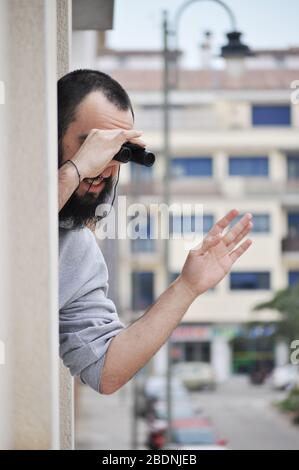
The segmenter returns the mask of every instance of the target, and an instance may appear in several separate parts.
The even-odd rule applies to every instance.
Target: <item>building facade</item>
[[[179,81],[171,92],[171,162],[170,203],[202,204],[203,218],[198,214],[205,232],[222,216],[233,207],[242,213],[253,212],[253,246],[236,264],[230,274],[219,285],[196,300],[188,310],[180,326],[173,334],[174,357],[179,360],[212,362],[218,381],[225,380],[232,372],[248,372],[256,359],[263,360],[271,367],[275,359],[275,348],[269,339],[280,316],[272,311],[253,312],[255,305],[271,298],[274,292],[298,281],[299,274],[299,106],[292,98],[299,73],[297,48],[284,51],[256,51],[256,56],[248,60],[243,75],[232,77],[226,69],[179,70]],[[163,178],[165,162],[163,156],[163,117],[162,74],[158,59],[159,54],[139,52],[107,51],[96,59],[96,67],[109,73],[127,89],[134,105],[136,128],[142,130],[149,149],[157,154],[156,164],[151,168],[139,168],[135,165],[123,165],[120,193],[127,196],[128,204],[139,202],[149,207],[151,203],[161,202],[163,197]],[[125,319],[137,319],[165,288],[162,240],[150,240],[149,226],[142,231],[149,239],[119,241],[118,250],[118,271],[120,306]],[[183,240],[170,240],[169,247],[170,270],[174,278],[180,272],[186,256]],[[152,362],[152,370],[158,372],[166,371],[166,348],[162,348]],[[172,231],[176,232],[183,221],[174,215]],[[153,68],[143,67],[147,57]],[[189,225],[188,232],[196,219],[196,213]],[[151,225],[159,222],[152,216]]]

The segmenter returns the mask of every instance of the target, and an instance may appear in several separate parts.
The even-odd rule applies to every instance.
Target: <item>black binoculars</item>
[[[122,163],[126,163],[130,161],[135,163],[149,167],[153,165],[155,161],[155,155],[151,152],[146,151],[143,147],[132,143],[126,142],[128,143],[123,144],[119,152],[114,156],[113,160],[115,160]]]

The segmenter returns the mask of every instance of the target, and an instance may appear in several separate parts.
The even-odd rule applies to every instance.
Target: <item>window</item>
[[[211,229],[214,224],[214,216],[210,214],[207,214],[203,215],[203,233],[207,233]]]
[[[252,105],[252,126],[290,126],[291,122],[291,110],[289,105]]]
[[[289,271],[288,274],[288,282],[289,286],[293,286],[299,283],[299,271]]]
[[[136,311],[137,310],[143,310],[149,307],[153,303],[154,299],[154,276],[153,272],[142,272],[132,271],[132,309]]]
[[[142,239],[140,238],[135,240],[131,240],[131,249],[132,253],[151,253],[155,251],[155,240],[151,239]]]
[[[297,156],[288,156],[287,159],[288,174],[288,178],[289,180],[294,179],[299,179],[299,155]]]
[[[182,177],[211,177],[213,172],[212,165],[212,157],[187,157],[185,158],[173,158],[171,162],[172,172],[173,177],[179,178]]]
[[[135,182],[142,181],[151,181],[153,178],[153,167],[147,167],[143,165],[132,163],[130,169],[131,167],[131,181]]]
[[[257,290],[270,289],[270,272],[231,272],[230,275],[230,290]]]
[[[176,233],[180,234],[195,233],[197,228],[199,231],[202,227],[203,233],[207,233],[212,227],[214,222],[214,216],[210,214],[206,214],[202,216],[193,214],[189,216],[185,216],[181,214],[177,215],[170,214],[170,223],[169,225],[170,233]]]
[[[211,343],[209,342],[187,342],[183,345],[184,351],[184,361],[189,362],[199,361],[202,362],[210,362],[211,356]]]
[[[260,177],[264,177],[268,176],[268,157],[260,156],[262,157],[249,157],[243,156],[245,157],[229,157],[229,175],[231,176]]]
[[[268,214],[252,214],[253,216],[252,221],[253,225],[252,229],[252,233],[266,233],[270,232],[270,215]],[[241,214],[236,217],[231,225],[235,225],[242,218],[244,214]]]
[[[154,234],[154,221],[153,217],[148,216],[146,221],[140,226],[138,231],[140,235],[140,238],[134,239],[131,240],[131,251],[134,253],[140,253],[153,252],[155,249],[155,240],[149,237]]]
[[[289,213],[288,216],[288,238],[294,239],[299,238],[299,213]]]
[[[201,227],[201,216],[199,215],[182,215],[184,214],[176,215],[170,214],[170,220],[169,229],[170,233],[182,234],[193,233],[195,232],[197,227],[200,229]]]

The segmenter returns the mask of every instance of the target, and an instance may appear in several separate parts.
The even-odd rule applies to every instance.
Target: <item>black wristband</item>
[[[81,176],[77,167],[75,163],[71,160],[67,160],[60,166],[62,166],[67,163],[71,163],[73,165],[76,170],[78,176],[79,182],[78,186],[80,185],[81,181],[82,181]]]

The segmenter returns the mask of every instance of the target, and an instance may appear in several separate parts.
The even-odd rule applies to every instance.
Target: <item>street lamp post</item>
[[[164,59],[163,82],[163,129],[164,143],[163,147],[164,161],[165,166],[164,170],[163,193],[163,199],[167,208],[169,207],[170,197],[170,179],[171,165],[169,151],[169,139],[170,135],[169,130],[169,117],[170,112],[169,105],[169,91],[170,87],[169,80],[169,52],[168,39],[169,35],[168,24],[168,16],[166,10],[163,13],[163,55]],[[167,398],[167,441],[171,442],[172,405],[171,394],[171,339],[170,337],[167,343],[167,377],[166,381],[167,385],[167,390],[166,394]],[[169,255],[169,242],[167,234],[164,241],[164,257],[165,279],[165,286],[168,287],[170,280]],[[168,219],[167,223],[169,224],[169,215]]]
[[[237,30],[236,19],[231,9],[222,0],[188,0],[179,7],[174,18],[174,26],[171,30],[169,26],[168,15],[167,11],[163,11],[163,76],[163,148],[164,160],[163,197],[165,203],[169,208],[170,198],[171,164],[170,157],[170,82],[170,57],[169,38],[172,34],[175,38],[175,48],[174,55],[179,51],[178,38],[179,24],[183,14],[192,4],[201,1],[207,1],[215,3],[222,7],[226,12],[229,18],[232,31],[227,34],[228,43],[221,48],[221,56],[228,60],[235,61],[239,61],[252,54],[248,46],[244,45],[241,41],[241,33]],[[172,427],[172,395],[171,378],[172,346],[170,337],[167,343],[167,437],[167,441],[171,443]],[[168,286],[170,282],[169,249],[169,240],[166,236],[164,243],[164,257],[165,279],[165,285]],[[240,70],[240,67],[234,67],[233,70]]]

